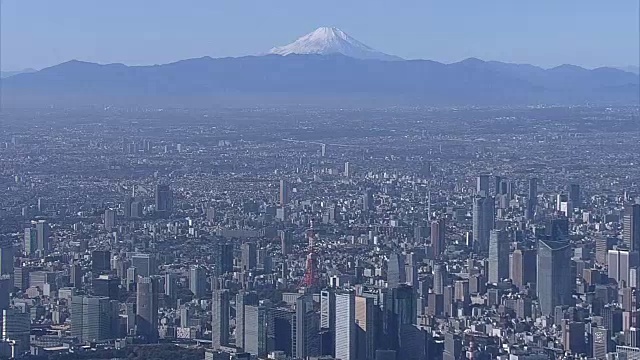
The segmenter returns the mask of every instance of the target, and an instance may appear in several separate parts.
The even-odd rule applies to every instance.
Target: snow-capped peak
[[[321,55],[340,54],[351,57],[361,59],[370,59],[392,61],[403,60],[400,58],[377,51],[355,39],[336,27],[321,27],[312,32],[299,38],[291,44],[271,49],[269,53],[286,56],[292,54],[317,54]]]

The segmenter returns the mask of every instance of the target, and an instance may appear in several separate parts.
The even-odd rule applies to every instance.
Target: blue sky
[[[237,56],[260,53],[276,45],[284,45],[320,26],[336,26],[368,45],[382,51],[407,58],[423,58],[446,62],[455,62],[469,57],[510,62],[529,63],[547,67],[568,63],[589,67],[638,65],[640,55],[640,0],[315,0],[6,0],[2,0],[2,70],[14,70],[29,67],[42,68],[72,59],[78,59],[103,63],[154,64],[207,55],[212,57]]]

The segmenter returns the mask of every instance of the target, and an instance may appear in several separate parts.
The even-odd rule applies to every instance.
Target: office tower
[[[602,327],[593,327],[592,329],[593,347],[592,351],[594,359],[599,360],[603,360],[607,359],[607,355],[610,351],[610,340],[611,334],[610,330]]]
[[[509,277],[509,253],[510,249],[509,238],[509,234],[503,230],[491,230],[490,234],[489,251],[489,255],[488,259],[489,263],[488,280],[489,283],[499,283],[504,279]]]
[[[111,267],[111,255],[110,251],[106,250],[95,250],[91,252],[91,269],[94,274],[95,275],[102,272],[109,271]]]
[[[399,349],[402,342],[401,336],[402,330],[405,326],[415,324],[417,312],[416,309],[416,299],[413,287],[406,285],[401,285],[400,287],[394,288],[387,291],[385,299],[384,310],[384,325],[386,340],[390,349]]]
[[[443,217],[442,219],[435,220],[431,222],[431,243],[433,255],[434,258],[437,259],[443,254],[446,247],[446,240],[445,236],[446,232],[446,221]]]
[[[203,267],[196,265],[191,265],[189,272],[189,285],[190,291],[194,294],[194,298],[197,299],[201,298],[205,295],[206,291],[206,271]]]
[[[23,312],[16,308],[2,310],[2,339],[5,341],[16,341],[16,346],[15,353],[22,353],[29,350],[30,344],[30,323],[31,325],[30,313],[26,312]]]
[[[173,195],[169,185],[163,185],[157,184],[155,190],[155,210],[158,216],[163,217],[169,216],[172,212],[173,200]]]
[[[459,301],[465,303],[469,303],[470,299],[470,287],[469,280],[456,280],[454,284],[454,300]]]
[[[406,277],[405,260],[403,255],[398,253],[391,253],[387,265],[387,284],[388,288],[394,288],[406,282]]]
[[[173,301],[176,299],[177,295],[177,274],[172,272],[170,272],[165,274],[164,287],[164,293],[166,297]]]
[[[490,232],[494,227],[494,220],[495,202],[493,197],[484,197],[478,196],[474,198],[473,209],[473,241],[475,250],[481,253],[487,253],[489,245]]]
[[[625,244],[632,251],[640,251],[640,204],[634,204],[625,208],[625,213],[623,217],[623,240]]]
[[[344,165],[344,173],[343,173],[345,177],[350,177],[351,174],[350,169],[350,164],[349,162],[345,162]]]
[[[40,220],[40,221],[36,223],[37,241],[37,250],[44,254],[48,253],[50,246],[50,228],[48,223],[44,220]]]
[[[320,294],[320,329],[335,329],[335,293],[331,290],[322,290]]]
[[[14,287],[15,287],[23,291],[29,287],[30,279],[30,268],[24,267],[19,267],[14,269]]]
[[[38,248],[38,238],[36,228],[25,228],[24,237],[24,245],[25,255],[29,256],[33,256],[36,252]]]
[[[374,299],[370,297],[360,296],[356,296],[355,301],[356,342],[356,359],[373,359],[375,355],[376,345],[376,324],[374,303]]]
[[[527,203],[527,207],[526,211],[527,219],[531,220],[534,219],[537,205],[537,193],[538,195],[537,185],[538,181],[536,177],[529,179],[529,183]]]
[[[562,336],[563,344],[565,351],[569,351],[574,354],[581,354],[586,353],[585,332],[585,322],[579,322],[564,320],[562,326]]]
[[[295,353],[293,354],[295,358],[304,359],[314,356],[320,356],[319,319],[318,315],[313,308],[313,297],[306,295],[296,299],[295,316],[295,328],[293,329],[295,338],[294,345]]]
[[[247,242],[242,245],[242,267],[243,271],[248,271],[255,270],[257,263],[257,254],[256,243],[251,242]]]
[[[215,266],[215,276],[218,277],[227,273],[233,271],[233,258],[234,260],[233,244],[227,243],[218,243],[215,248],[215,257],[216,261],[214,262]]]
[[[582,204],[581,201],[580,185],[573,183],[575,184],[570,184],[568,190],[568,199],[572,206],[572,208],[580,208]]]
[[[495,176],[494,177],[494,195],[498,195],[500,193],[500,189],[502,181],[502,177],[497,175]]]
[[[132,290],[134,284],[136,284],[138,280],[138,276],[137,269],[134,267],[129,267],[127,270],[126,276],[127,290]]]
[[[106,297],[82,296],[73,296],[71,303],[71,334],[82,342],[89,342],[113,339],[117,337],[118,311],[118,305],[117,301],[113,301]]]
[[[82,268],[80,264],[76,262],[74,262],[74,263],[70,265],[70,281],[69,281],[72,286],[76,288],[80,288],[82,287],[83,279],[84,274],[83,273]]]
[[[0,278],[0,311],[9,308],[10,302],[10,295],[13,291],[14,285],[10,275],[2,275]]]
[[[289,184],[286,180],[282,179],[280,180],[279,199],[279,203],[282,207],[283,206],[289,203],[290,199],[290,186]]]
[[[603,265],[607,264],[608,251],[611,250],[616,243],[617,239],[612,237],[608,237],[604,235],[597,235],[595,238],[595,259],[598,264]]]
[[[362,201],[363,211],[369,211],[374,209],[374,205],[373,190],[371,189],[366,189],[362,196]]]
[[[439,294],[443,294],[445,284],[446,270],[443,265],[439,264],[433,264],[433,289],[434,293]]]
[[[279,230],[279,234],[281,245],[281,251],[284,256],[288,255],[291,249],[291,246],[293,242],[293,235],[291,231],[285,230]]]
[[[327,145],[325,144],[321,144],[321,157],[326,157],[327,155]]]
[[[352,292],[348,292],[344,293],[339,293],[335,295],[336,301],[336,316],[335,339],[335,358],[343,360],[355,360],[356,348],[356,338],[355,309],[355,294]]]
[[[14,246],[9,241],[4,243],[0,244],[0,275],[12,275],[14,272]]]
[[[139,219],[143,217],[143,203],[140,201],[133,201],[131,204],[131,218],[135,219]]]
[[[572,275],[570,270],[571,262],[571,247],[567,240],[562,238],[554,238],[548,237],[538,241],[537,268],[537,278],[536,285],[539,302],[542,313],[547,316],[552,314],[556,306],[561,305],[570,305],[573,288]]]
[[[526,285],[535,283],[537,271],[537,262],[536,251],[532,249],[516,249],[511,256],[511,261],[510,278],[517,287],[522,290]]]
[[[553,241],[569,241],[569,225],[568,218],[560,216],[561,217],[554,217],[547,220],[545,228],[545,233],[548,239],[550,239]]]
[[[160,291],[160,285],[157,277],[141,277],[137,283],[137,308],[136,315],[137,333],[145,338],[147,342],[154,343],[158,341],[158,295]]]
[[[260,358],[265,358],[268,350],[268,342],[267,338],[268,328],[268,319],[267,308],[260,306],[245,306],[244,321],[245,334],[244,351]],[[214,341],[214,348],[215,346],[215,339]]]
[[[236,297],[236,347],[241,349],[245,349],[245,338],[246,334],[245,329],[245,310],[247,306],[254,305],[258,305],[258,298],[257,293],[249,292],[239,291]]]
[[[489,196],[490,192],[489,179],[490,179],[489,175],[481,175],[477,177],[476,182],[476,194],[477,194],[481,196]]]
[[[111,209],[107,209],[104,213],[104,228],[108,231],[112,231],[116,226],[116,214],[115,210]]]
[[[123,210],[125,219],[130,219],[132,216],[131,210],[131,206],[134,200],[133,201],[133,197],[129,196],[128,195],[125,199],[123,206]]]
[[[640,265],[640,261],[638,252],[631,252],[627,250],[608,250],[608,277],[615,280],[621,288],[623,287],[630,286],[630,269]]]
[[[451,333],[446,333],[444,343],[444,350],[442,360],[457,360],[462,358],[462,341],[459,335]]]
[[[147,277],[151,276],[156,275],[157,269],[155,259],[152,254],[140,253],[136,253],[131,256],[131,266],[136,268],[137,275],[143,277]]]
[[[218,350],[223,346],[228,346],[229,342],[229,322],[230,296],[228,290],[225,289],[221,290],[216,288],[213,292],[212,313],[212,344],[214,349]]]
[[[119,291],[120,279],[109,275],[102,275],[92,280],[92,287],[93,295],[101,297],[107,297],[111,300],[119,300]]]

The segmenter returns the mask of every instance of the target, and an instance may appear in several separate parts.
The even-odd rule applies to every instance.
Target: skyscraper
[[[494,227],[494,220],[495,202],[493,197],[487,197],[477,196],[474,198],[473,209],[473,235],[474,249],[481,253],[487,253],[489,245],[490,232]]]
[[[311,296],[307,295],[303,295],[296,299],[295,314],[295,328],[293,329],[295,338],[294,345],[294,354],[295,358],[304,359],[314,356],[320,355],[319,319],[317,314],[313,308],[313,300]]]
[[[37,241],[37,250],[44,254],[48,253],[50,246],[50,228],[48,222],[41,220],[36,223]]]
[[[76,337],[82,342],[100,341],[117,338],[118,314],[118,305],[117,301],[111,300],[107,297],[81,296],[73,296],[71,302],[71,330],[72,336]]]
[[[476,182],[476,194],[480,195],[481,196],[489,196],[490,192],[490,187],[489,183],[490,179],[489,175],[481,175],[477,177]]]
[[[623,240],[625,244],[632,251],[640,251],[640,204],[634,204],[625,208],[625,213],[623,217]]]
[[[374,303],[374,299],[370,297],[360,296],[356,296],[355,301],[356,343],[356,359],[373,359],[375,355],[376,345],[376,324]]]
[[[212,344],[214,349],[218,350],[223,346],[227,346],[229,343],[229,316],[230,302],[228,290],[224,289],[213,289],[212,316]]]
[[[404,257],[402,254],[396,253],[392,253],[389,258],[387,266],[387,282],[388,288],[393,288],[397,287],[401,284],[406,282],[406,273]]]
[[[91,252],[91,269],[94,274],[95,275],[101,272],[109,271],[111,267],[111,252],[107,250],[95,250]]]
[[[36,229],[31,227],[25,228],[24,237],[24,245],[25,255],[29,256],[33,256],[36,252],[38,247],[38,238]]]
[[[608,277],[615,280],[622,288],[624,283],[627,286],[632,286],[630,283],[630,269],[640,265],[640,261],[638,252],[631,252],[627,250],[608,250]]]
[[[172,212],[173,200],[173,195],[169,185],[165,185],[157,184],[155,190],[155,210],[158,216],[163,217],[169,216]]]
[[[320,329],[335,329],[335,293],[331,290],[322,290],[320,296],[320,317]]]
[[[140,279],[137,284],[137,318],[136,322],[138,335],[143,336],[149,343],[157,342],[158,338],[158,295],[160,291],[160,285],[157,277],[144,277]]]
[[[13,244],[9,242],[4,243],[0,244],[0,275],[12,275],[14,272],[14,248]]]
[[[369,211],[373,209],[374,207],[373,189],[365,189],[367,190],[363,193],[362,198],[363,211]]]
[[[491,230],[490,234],[489,251],[489,255],[488,260],[489,262],[488,283],[498,283],[502,280],[509,277],[509,236],[507,232],[502,230]]]
[[[446,230],[446,221],[444,218],[440,218],[431,222],[431,243],[433,255],[436,259],[440,257],[444,252],[446,245],[446,240],[445,236]]]
[[[573,208],[580,208],[582,204],[581,203],[581,198],[580,185],[575,183],[569,185],[568,194],[569,200],[571,203]]]
[[[552,314],[556,306],[561,305],[570,305],[573,288],[570,268],[571,248],[569,242],[564,238],[556,238],[548,237],[538,241],[537,268],[537,293],[542,313],[547,316]]]
[[[2,339],[6,341],[11,340],[16,341],[16,352],[21,353],[29,350],[30,342],[30,329],[31,321],[29,312],[23,312],[18,309],[11,308],[2,310]]]
[[[221,242],[217,244],[215,248],[215,276],[218,277],[228,272],[233,271],[233,262],[234,258],[233,245],[234,244]]]
[[[530,178],[529,181],[528,195],[527,202],[527,207],[526,211],[527,219],[531,220],[534,219],[536,207],[537,207],[537,196],[538,192],[537,187],[537,182],[538,182],[537,178]]]
[[[206,290],[206,272],[204,268],[200,266],[196,265],[191,265],[189,273],[189,285],[190,291],[194,294],[194,298],[198,299],[204,297]]]
[[[279,202],[281,206],[283,206],[289,203],[290,199],[290,191],[289,184],[286,180],[282,179],[280,181],[279,198]]]
[[[268,309],[262,306],[245,306],[244,321],[245,334],[244,351],[251,354],[262,358],[266,357],[268,349],[267,344],[268,322]],[[214,329],[214,336],[216,336],[215,327]],[[224,339],[218,339],[219,342]],[[214,348],[216,343],[214,339]],[[217,324],[215,320],[213,324]]]
[[[115,210],[111,209],[107,209],[104,213],[104,226],[107,231],[110,231],[114,229],[116,225],[116,214]]]
[[[156,274],[157,268],[153,255],[144,253],[136,253],[131,256],[131,266],[136,268],[137,275],[143,277],[148,277]]]
[[[528,283],[536,283],[537,265],[536,250],[532,249],[517,249],[511,254],[510,273],[510,278],[519,289],[523,289]]]
[[[236,297],[236,347],[241,349],[245,349],[245,340],[246,336],[245,325],[245,311],[247,306],[254,305],[258,305],[258,298],[257,293],[253,292],[249,292],[239,291]]]
[[[335,358],[343,360],[356,360],[356,338],[355,307],[355,295],[353,292],[337,293],[336,296],[336,318],[335,341]]]
[[[242,244],[242,267],[243,271],[250,271],[255,269],[257,265],[257,254],[256,243],[252,242],[247,242]]]

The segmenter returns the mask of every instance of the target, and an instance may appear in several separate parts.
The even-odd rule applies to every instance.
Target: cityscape
[[[182,349],[181,358],[232,359],[444,359],[587,359],[634,358],[640,349],[638,289],[640,259],[639,118],[638,107],[579,107],[341,110],[301,108],[260,110],[58,109],[4,111],[1,153],[2,246],[0,252],[3,340],[0,347],[5,355],[59,358],[125,357],[127,349],[160,346]]]

